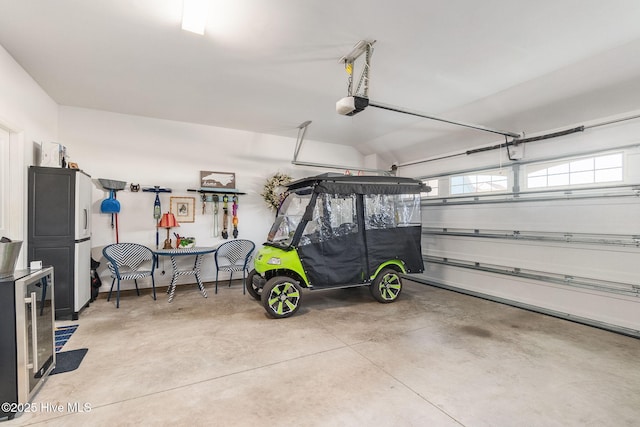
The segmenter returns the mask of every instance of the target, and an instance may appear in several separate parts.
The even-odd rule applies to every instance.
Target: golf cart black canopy
[[[312,177],[304,178],[290,183],[287,187],[289,191],[293,191],[303,188],[313,188],[315,193],[350,194],[414,194],[426,191],[426,186],[420,181],[411,178],[387,176],[353,176],[328,173]]]

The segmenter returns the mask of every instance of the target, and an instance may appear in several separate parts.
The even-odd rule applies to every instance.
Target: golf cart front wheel
[[[402,280],[399,273],[393,269],[383,269],[376,277],[370,287],[371,294],[378,302],[385,303],[389,303],[395,301],[401,293],[402,287]]]
[[[301,294],[301,290],[298,284],[294,281],[287,277],[281,276],[276,276],[267,281],[261,293],[261,302],[268,315],[273,318],[284,318],[293,315],[298,309],[300,305]]]

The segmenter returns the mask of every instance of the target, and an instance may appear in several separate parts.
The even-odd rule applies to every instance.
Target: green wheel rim
[[[395,300],[398,296],[401,290],[401,285],[400,278],[397,274],[389,273],[390,274],[385,274],[380,282],[379,287],[380,294],[383,299],[387,301],[391,301]]]
[[[296,310],[299,301],[300,295],[299,291],[292,283],[287,282],[276,285],[271,291],[269,297],[268,304],[272,311],[278,315],[283,316]]]

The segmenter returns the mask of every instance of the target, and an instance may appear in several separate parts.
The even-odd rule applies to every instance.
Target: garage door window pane
[[[567,163],[563,163],[565,164],[562,164],[550,167],[547,170],[549,175],[553,174],[557,174],[568,173],[569,171],[569,164]]]
[[[528,178],[528,182],[527,184],[528,188],[538,188],[547,187],[547,179],[546,175],[541,177],[530,177]]]
[[[462,194],[464,193],[464,189],[462,185],[459,185],[455,186],[451,186],[451,194],[456,195]]]
[[[614,168],[612,169],[597,170],[595,173],[595,182],[598,183],[622,181],[623,177],[622,176],[622,168]]]
[[[531,172],[527,174],[527,188],[539,188],[563,186],[582,186],[595,183],[618,182],[623,181],[623,153],[615,153],[601,156],[570,160],[563,162],[556,161],[552,163],[543,164],[531,165]]]
[[[584,159],[576,161],[571,162],[570,165],[570,171],[572,172],[576,172],[592,170],[594,169],[594,160],[595,159],[592,158],[588,159]]]
[[[492,192],[504,192],[508,190],[508,180],[507,176],[498,174],[502,172],[495,170],[496,174],[487,173],[479,175],[471,175],[453,176],[450,180],[451,185],[450,190],[452,195],[468,194]]]
[[[556,186],[569,185],[569,174],[567,173],[565,174],[549,175],[548,178],[548,186]]]
[[[428,180],[424,180],[423,183],[428,186],[432,188],[430,192],[423,192],[421,193],[421,197],[437,197],[438,195],[439,181],[438,179],[432,179]]]
[[[601,156],[595,158],[595,170],[601,169],[616,168],[622,168],[622,154],[615,154],[613,155]]]
[[[586,171],[584,172],[578,172],[570,174],[570,184],[575,185],[585,184],[589,184],[594,182],[594,171]]]
[[[546,178],[547,173],[547,169],[539,169],[541,170],[534,171],[528,174],[528,177],[536,177],[545,176]]]

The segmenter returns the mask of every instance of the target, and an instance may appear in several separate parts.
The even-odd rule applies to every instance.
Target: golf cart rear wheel
[[[292,315],[299,309],[301,294],[301,290],[298,284],[290,278],[282,276],[277,276],[268,280],[261,292],[261,302],[268,315],[273,318],[284,318]]]
[[[257,288],[253,283],[253,278],[258,274],[255,269],[252,269],[248,274],[247,278],[246,279],[246,290],[249,295],[255,299],[259,301],[261,300],[261,293],[262,289],[261,288]]]
[[[379,302],[384,303],[389,303],[395,301],[401,293],[402,287],[402,280],[399,273],[393,269],[382,269],[370,286],[371,295]]]

